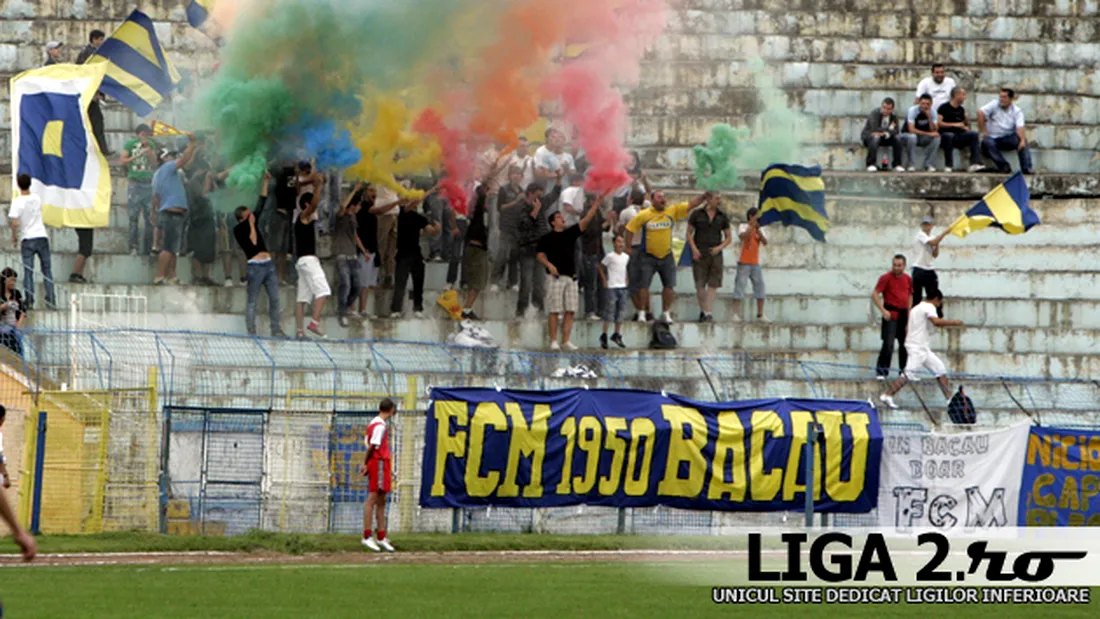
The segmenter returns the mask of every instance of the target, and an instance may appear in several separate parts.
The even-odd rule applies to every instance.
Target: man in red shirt
[[[386,534],[386,516],[385,512],[387,495],[392,489],[391,451],[389,447],[387,422],[396,412],[395,402],[386,397],[380,403],[378,416],[374,417],[367,427],[365,439],[367,451],[365,461],[359,470],[360,474],[368,477],[368,495],[364,508],[364,528],[362,545],[377,552],[383,550],[390,552],[395,551]],[[372,514],[377,525],[377,538],[372,537]]]
[[[899,254],[894,256],[891,271],[881,276],[876,284],[872,298],[882,316],[881,327],[882,346],[876,368],[877,380],[885,381],[888,376],[895,338],[898,343],[899,372],[904,370],[907,360],[905,341],[907,330],[910,300],[913,292],[913,284],[909,275],[905,273],[907,261],[904,255]]]

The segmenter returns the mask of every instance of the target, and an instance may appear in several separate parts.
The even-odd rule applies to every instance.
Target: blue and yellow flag
[[[10,81],[13,188],[13,196],[19,192],[14,185],[18,174],[28,174],[32,179],[31,191],[43,201],[43,223],[55,227],[99,228],[109,225],[111,194],[110,169],[93,134],[87,110],[100,87],[107,67],[102,64],[89,65],[58,64],[21,73]]]
[[[1025,233],[1033,227],[1040,224],[1040,218],[1029,206],[1030,193],[1023,174],[1018,171],[1004,183],[995,188],[952,224],[950,232],[963,239],[971,232],[991,226],[1000,228],[1009,234],[1016,235]]]
[[[136,9],[127,19],[100,47],[86,62],[86,64],[106,63],[107,69],[100,91],[125,105],[140,116],[147,116],[172,91],[182,78],[167,57],[160,43],[150,18]]]
[[[796,226],[804,228],[815,240],[824,242],[829,226],[829,220],[825,208],[824,183],[821,176],[822,171],[820,166],[807,167],[795,165],[773,164],[764,171],[759,201],[759,222],[762,227],[779,221],[785,226]]]
[[[201,28],[206,22],[213,10],[216,0],[190,0],[186,8],[186,15],[191,26],[195,28]]]

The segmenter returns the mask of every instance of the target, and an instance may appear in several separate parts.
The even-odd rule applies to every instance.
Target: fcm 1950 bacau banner
[[[583,504],[620,507],[668,506],[685,509],[771,511],[799,509],[805,504],[805,448],[808,423],[817,422],[822,433],[816,448],[816,473],[813,485],[817,510],[827,512],[865,513],[876,507],[882,434],[875,410],[867,402],[781,399],[706,404],[677,396],[630,390],[498,391],[494,389],[434,389],[427,419],[420,505],[431,508],[488,506],[547,507]]]

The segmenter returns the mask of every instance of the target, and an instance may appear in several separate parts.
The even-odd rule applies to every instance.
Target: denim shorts
[[[677,269],[672,253],[670,253],[663,258],[657,258],[643,250],[641,254],[639,270],[639,284],[638,289],[649,289],[655,274],[659,275],[663,288],[675,288]]]
[[[186,213],[170,211],[161,211],[158,216],[159,218],[159,227],[162,231],[162,240],[161,245],[163,251],[175,254],[179,254],[182,238],[184,225],[186,220]]]
[[[628,306],[630,302],[630,296],[628,288],[613,288],[604,290],[606,297],[605,313],[604,318],[605,322],[614,323],[618,324],[623,322],[628,310]]]

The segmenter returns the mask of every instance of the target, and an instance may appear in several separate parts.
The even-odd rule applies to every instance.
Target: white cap
[[[63,43],[55,41],[51,41],[46,44],[46,49],[49,50],[61,48],[63,45]]]

